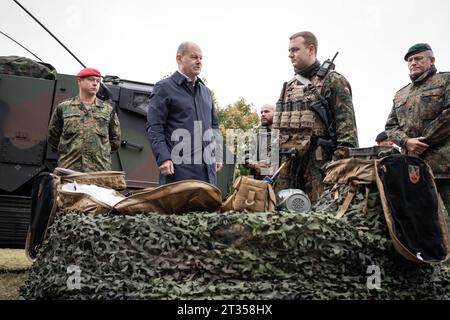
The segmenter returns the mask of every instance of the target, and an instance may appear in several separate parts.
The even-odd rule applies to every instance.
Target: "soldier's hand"
[[[429,148],[429,145],[419,140],[423,139],[423,137],[419,137],[417,138],[411,138],[406,141],[406,148],[408,152],[408,154],[416,155],[420,155]]]
[[[258,174],[263,175],[270,175],[270,177],[273,173],[271,169],[271,164],[266,161],[259,161],[256,169],[258,173]]]
[[[339,160],[347,158],[349,158],[349,148],[347,147],[339,146],[341,147],[337,147],[332,156],[333,160]]]
[[[174,174],[174,166],[172,161],[170,160],[165,160],[159,167],[160,173],[165,176]]]
[[[216,162],[215,164],[215,168],[216,172],[219,172],[223,167],[223,163],[221,162]]]

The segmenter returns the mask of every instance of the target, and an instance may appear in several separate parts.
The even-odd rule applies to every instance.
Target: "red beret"
[[[82,70],[77,74],[77,77],[85,77],[92,76],[101,77],[101,75],[99,71],[93,68],[86,68]]]

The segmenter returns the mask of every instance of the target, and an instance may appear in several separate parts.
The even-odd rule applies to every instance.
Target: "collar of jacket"
[[[432,65],[429,70],[426,71],[420,75],[416,77],[410,76],[410,78],[413,84],[419,84],[436,73],[437,71],[435,65]]]
[[[266,126],[263,126],[261,123],[256,126],[252,128],[255,130],[259,130],[266,129],[269,133],[271,130],[272,129]]]
[[[74,97],[71,102],[71,105],[82,105],[82,103],[79,96],[78,95]],[[100,101],[97,97],[92,105],[93,106],[95,106],[101,108],[103,106],[101,100]]]
[[[177,71],[172,74],[171,79],[172,79],[179,85],[180,85],[184,82],[182,81],[188,81],[187,78],[178,71]],[[204,85],[203,81],[198,77],[196,82],[198,81],[202,84]]]
[[[307,67],[303,69],[300,69],[294,68],[295,73],[300,75],[308,79],[310,79],[317,73],[320,68],[320,63],[316,58],[316,60],[314,63]]]

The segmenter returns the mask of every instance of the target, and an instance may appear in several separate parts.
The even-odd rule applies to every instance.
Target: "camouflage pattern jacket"
[[[111,170],[111,153],[118,150],[120,143],[120,127],[117,115],[109,104],[98,99],[96,99],[93,105],[89,108],[84,107],[78,96],[59,104],[54,111],[50,121],[47,141],[52,148],[58,150],[59,155],[58,162],[58,166],[83,172],[100,171],[107,171]]]
[[[450,96],[450,73],[436,73],[436,69],[432,68],[417,79],[397,92],[394,98],[394,104],[385,127],[387,133],[389,137],[393,142],[402,147],[403,152],[407,152],[405,146],[406,142],[409,138],[424,137],[424,142],[431,145],[421,156],[431,167],[436,178],[449,178],[450,148],[449,138]]]
[[[249,142],[248,150],[245,150],[245,163],[243,166],[250,170],[250,175],[253,175],[255,179],[261,180],[266,176],[274,173],[279,164],[276,155],[271,156],[272,147],[276,148],[275,152],[278,152],[278,147],[277,135],[272,136],[272,130],[265,127],[260,124],[252,129],[252,136]]]
[[[309,104],[316,100],[318,91],[327,101],[336,127],[337,149],[334,155],[338,159],[348,155],[347,148],[352,147],[358,147],[358,140],[356,122],[352,99],[351,86],[345,77],[335,71],[331,71],[322,79],[316,75],[312,76],[309,80],[297,75],[287,83],[285,91],[281,95],[279,102],[277,104],[276,116],[279,116],[280,111],[309,110]],[[308,148],[313,151],[317,146],[313,144]],[[279,120],[274,118],[274,128],[279,127],[275,122]],[[331,160],[331,155],[327,155],[324,160]],[[280,134],[284,133],[282,128]]]

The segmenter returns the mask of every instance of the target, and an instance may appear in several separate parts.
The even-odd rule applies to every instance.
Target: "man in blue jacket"
[[[161,80],[155,84],[150,100],[147,117],[147,134],[160,171],[160,185],[190,179],[201,180],[216,185],[216,172],[222,168],[222,164],[219,149],[215,147],[218,141],[218,120],[210,91],[199,77],[202,66],[202,53],[200,48],[197,44],[190,42],[183,42],[178,48],[176,58],[178,69],[171,77]]]

